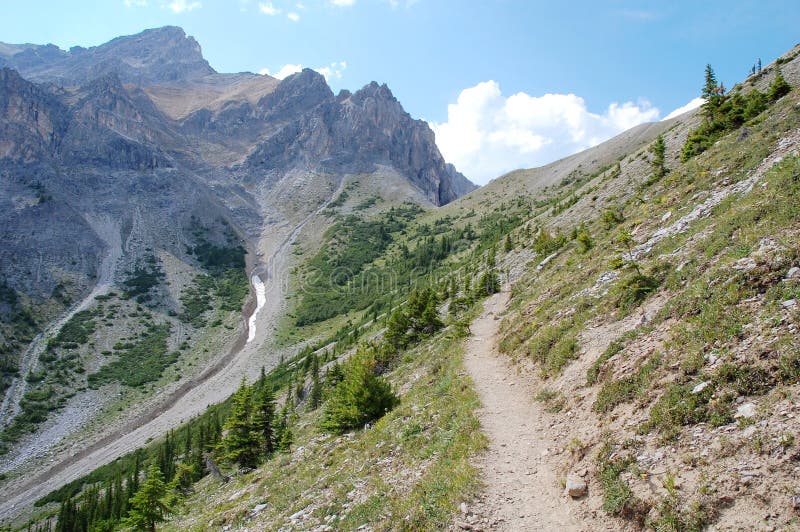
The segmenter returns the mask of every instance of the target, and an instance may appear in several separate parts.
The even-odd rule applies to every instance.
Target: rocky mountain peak
[[[3,44],[0,48],[10,50],[3,58],[5,65],[16,69],[27,79],[37,82],[53,82],[65,85],[79,85],[98,77],[115,72],[123,83],[145,84],[150,83],[178,82],[201,78],[215,73],[203,56],[200,46],[194,38],[189,36],[179,27],[169,26],[147,30],[135,35],[119,37],[99,46],[87,48],[73,47],[67,52],[53,45],[23,47]]]
[[[353,98],[354,103],[360,103],[369,98],[372,98],[378,100],[397,102],[397,101],[390,89],[386,84],[379,84],[373,81],[354,93]]]

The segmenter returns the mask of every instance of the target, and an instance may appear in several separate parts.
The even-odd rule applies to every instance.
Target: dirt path
[[[565,531],[583,529],[576,518],[570,512],[570,502],[563,493],[560,477],[544,459],[556,445],[548,438],[539,406],[533,399],[533,390],[504,357],[498,354],[496,347],[500,314],[504,311],[509,298],[509,292],[502,292],[489,298],[485,303],[483,312],[471,326],[472,336],[468,341],[465,358],[465,367],[474,381],[483,405],[478,414],[483,431],[489,437],[489,448],[478,464],[483,473],[486,488],[479,502],[471,510],[483,524],[490,529],[514,531],[552,530]]]

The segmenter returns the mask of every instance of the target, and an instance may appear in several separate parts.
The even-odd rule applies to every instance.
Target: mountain
[[[798,349],[800,154],[800,46],[698,109],[664,122],[640,125],[598,146],[539,168],[514,171],[440,206],[471,187],[434,150],[429,130],[409,117],[384,85],[334,95],[320,75],[306,70],[281,81],[249,74],[216,74],[139,86],[112,72],[74,86],[30,82],[12,70],[3,70],[3,219],[3,235],[16,255],[4,256],[0,306],[3,355],[18,354],[19,366],[1,365],[7,389],[1,406],[0,517],[17,529],[127,526],[144,512],[127,504],[137,483],[161,494],[170,511],[142,528],[296,530],[614,530],[791,529],[796,526],[800,356]],[[54,284],[49,294],[30,278]]]
[[[116,73],[123,82],[140,85],[164,82],[181,82],[216,74],[203,57],[200,46],[194,38],[187,36],[180,27],[164,27],[145,31],[133,36],[119,37],[100,46],[87,48],[76,46],[64,51],[53,45],[22,45],[0,44],[0,59],[6,67],[15,69],[27,79],[36,82],[50,82],[62,86],[71,86],[84,84],[104,75]]]
[[[378,167],[389,167],[409,180],[433,206],[445,204],[475,188],[463,176],[446,165],[425,122],[411,119],[385,85],[370,84],[352,95],[345,91],[334,97],[322,76],[308,69],[281,81],[250,74],[217,74],[203,58],[198,43],[177,27],[164,27],[113,40],[100,46],[62,51],[50,45],[1,45],[0,54],[5,65],[1,75],[0,111],[3,119],[1,162],[6,170],[5,187],[15,187],[16,195],[25,187],[44,186],[54,208],[64,201],[72,218],[87,209],[112,214],[99,204],[111,197],[128,200],[132,184],[169,171],[169,186],[184,187],[178,182],[229,187],[260,187],[277,182],[294,171],[323,173],[336,182],[347,174],[376,173]],[[20,255],[8,256],[2,274],[16,289],[32,282],[13,270],[27,268]],[[76,217],[75,222],[49,228],[53,244],[70,241],[60,229],[93,236]],[[99,171],[125,173],[105,183],[104,196],[88,178],[67,177],[74,173],[94,174]],[[18,208],[7,210],[9,237],[27,232],[17,217],[28,215]],[[252,211],[258,202],[251,189],[246,192],[248,209],[237,211],[242,225],[263,214]],[[78,286],[86,286],[98,253],[94,249],[83,259]],[[45,270],[37,277],[38,296],[55,287],[55,279]],[[179,111],[174,108],[176,98],[193,103]],[[209,201],[226,201],[205,190]],[[69,191],[71,199],[60,197]]]
[[[277,530],[711,530],[795,529],[798,524],[798,394],[800,390],[798,201],[800,197],[800,46],[702,108],[668,121],[639,126],[601,145],[543,167],[513,172],[442,208],[417,214],[368,265],[374,278],[390,272],[402,279],[405,268],[434,263],[422,285],[435,293],[393,285],[383,288],[394,296],[385,315],[347,311],[351,334],[315,345],[265,377],[277,386],[284,410],[295,416],[293,445],[265,458],[251,472],[219,454],[231,478],[224,483],[210,474],[193,485],[181,508],[162,525],[165,530],[226,527]],[[355,387],[366,365],[398,394],[399,404],[337,431],[343,397],[363,389],[378,394],[378,386]],[[323,250],[343,268],[357,260],[371,234],[365,231],[328,233]],[[338,383],[325,388],[323,406],[314,409],[311,392],[317,380]],[[169,445],[165,440],[149,449],[154,456]],[[235,409],[247,388],[228,403]],[[389,217],[373,220],[384,229]],[[191,433],[204,423],[182,427]]]
[[[62,50],[52,45],[0,44],[0,418],[0,473],[33,466],[42,453],[52,453],[63,437],[100,422],[93,437],[79,443],[84,448],[128,424],[138,425],[187,395],[206,394],[192,408],[222,399],[219,378],[234,378],[276,364],[281,355],[258,350],[287,308],[285,285],[270,284],[275,303],[247,323],[257,301],[249,282],[251,274],[286,278],[296,263],[300,239],[312,254],[326,229],[347,217],[366,218],[386,209],[432,209],[453,201],[476,187],[442,159],[427,123],[411,118],[386,86],[372,83],[355,92],[334,95],[322,75],[308,69],[282,80],[250,73],[218,74],[203,57],[198,43],[177,27],[166,27],[118,38],[97,47]],[[157,357],[137,362],[136,371],[117,369],[138,357]],[[245,342],[256,326],[260,342]]]

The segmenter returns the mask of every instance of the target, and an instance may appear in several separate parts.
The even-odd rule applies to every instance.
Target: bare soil
[[[532,530],[582,530],[581,521],[573,514],[568,497],[564,495],[560,474],[546,459],[557,447],[549,435],[540,406],[533,400],[533,390],[529,380],[520,375],[507,359],[498,354],[496,337],[501,313],[505,308],[509,298],[509,292],[501,292],[486,300],[483,312],[471,326],[472,336],[467,344],[465,366],[474,381],[482,402],[478,415],[483,430],[489,439],[489,449],[480,459],[478,464],[484,475],[485,490],[475,507],[470,509],[484,525],[491,529],[515,531]]]

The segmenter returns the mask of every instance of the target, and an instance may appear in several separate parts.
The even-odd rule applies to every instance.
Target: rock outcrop
[[[322,75],[307,69],[281,81],[253,74],[218,74],[207,64],[196,41],[179,28],[167,27],[118,38],[97,47],[62,50],[52,45],[0,45],[0,128],[0,227],[0,278],[14,289],[45,300],[55,287],[67,283],[80,293],[95,281],[105,240],[87,220],[113,220],[123,242],[129,242],[118,269],[130,268],[140,255],[165,250],[185,259],[187,225],[225,219],[240,234],[258,234],[262,217],[273,206],[264,204],[264,194],[277,182],[306,174],[323,174],[334,184],[350,174],[368,174],[380,180],[382,167],[406,178],[432,205],[444,205],[476,187],[443,160],[428,124],[409,116],[386,85],[372,83],[357,91],[334,95]]]

